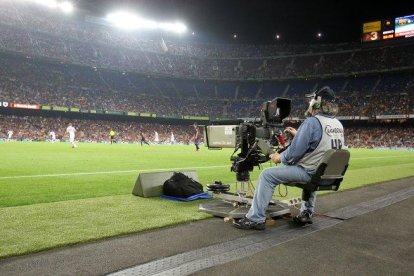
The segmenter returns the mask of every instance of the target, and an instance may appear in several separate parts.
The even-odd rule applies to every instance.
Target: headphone
[[[321,107],[322,97],[320,94],[325,91],[329,94],[334,98],[335,96],[333,95],[335,95],[332,89],[328,86],[325,86],[317,90],[314,90],[312,93],[308,94],[307,94],[304,96],[310,99],[308,108],[305,113],[305,116],[313,114],[312,113],[313,109],[320,109]],[[336,101],[333,98],[332,102]]]

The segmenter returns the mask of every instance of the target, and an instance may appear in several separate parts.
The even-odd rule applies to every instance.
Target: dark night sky
[[[275,43],[275,33],[281,34],[282,42],[291,43],[310,43],[319,41],[326,42],[356,42],[360,41],[361,26],[362,22],[399,16],[414,14],[414,1],[378,1],[299,0],[270,0],[266,1],[262,0],[77,0],[73,0],[76,6],[89,11],[99,16],[104,16],[107,12],[117,8],[129,8],[148,18],[170,20],[181,19],[188,27],[190,32],[194,31],[199,38],[213,42],[229,42],[262,44]],[[320,41],[315,38],[317,32],[321,31],[325,35]],[[238,34],[237,41],[232,38],[233,32]]]

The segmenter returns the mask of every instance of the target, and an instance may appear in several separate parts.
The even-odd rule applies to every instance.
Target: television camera
[[[209,125],[205,127],[204,136],[204,140],[209,149],[233,148],[235,149],[230,159],[232,162],[231,171],[236,172],[237,181],[249,181],[249,173],[256,166],[269,160],[269,156],[272,152],[277,151],[281,152],[285,147],[285,138],[283,132],[283,124],[282,120],[290,114],[291,104],[291,100],[284,98],[276,98],[271,101],[264,102],[261,109],[261,114],[260,118],[241,118],[234,120],[211,121]],[[238,150],[241,151],[235,156]]]
[[[218,216],[238,218],[243,216],[248,209],[242,210],[240,207],[251,204],[252,199],[246,196],[247,194],[246,188],[253,192],[254,188],[250,179],[250,172],[257,166],[270,160],[269,155],[274,152],[281,152],[286,148],[285,141],[285,136],[283,132],[283,119],[289,116],[291,109],[291,100],[286,98],[276,98],[262,104],[260,118],[240,118],[233,120],[226,120],[212,121],[204,128],[204,140],[208,149],[234,148],[234,151],[230,158],[231,162],[231,171],[236,173],[236,193],[229,193],[230,185],[221,183],[220,181],[207,185],[207,189],[226,202],[221,203],[201,204],[200,209]],[[286,203],[283,210],[279,210],[278,215],[284,214],[289,212],[286,208]],[[272,200],[271,205],[281,205],[274,202]],[[300,202],[300,199],[295,199],[295,203]],[[240,189],[237,187],[240,182]]]

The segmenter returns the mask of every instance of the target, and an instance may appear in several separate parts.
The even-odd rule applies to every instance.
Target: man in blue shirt
[[[276,164],[281,163],[285,166],[280,166],[268,168],[262,171],[256,188],[251,207],[245,217],[234,221],[233,225],[237,228],[246,229],[265,230],[266,208],[271,200],[275,187],[280,184],[298,182],[309,182],[312,176],[315,172],[316,168],[324,153],[331,148],[336,148],[340,149],[344,143],[343,128],[341,123],[334,117],[338,110],[337,104],[335,102],[335,92],[330,88],[326,86],[306,97],[310,97],[309,107],[306,113],[309,117],[302,123],[298,130],[288,126],[284,131],[293,135],[293,139],[289,147],[282,154],[274,153],[270,155],[271,160]],[[312,192],[308,201],[302,201],[300,214],[293,219],[296,223],[303,225],[308,223],[312,223],[312,215],[314,210],[316,198],[316,192]]]

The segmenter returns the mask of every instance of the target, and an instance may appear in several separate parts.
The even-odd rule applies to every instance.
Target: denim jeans
[[[266,218],[266,210],[271,200],[276,186],[280,184],[292,182],[309,182],[312,176],[306,170],[299,166],[293,165],[279,165],[281,166],[266,168],[261,172],[258,183],[257,183],[251,207],[246,215],[247,218],[255,222],[264,222]],[[301,212],[308,210],[312,212],[315,206],[316,196],[316,192],[313,191],[308,202],[303,201],[301,207]]]

